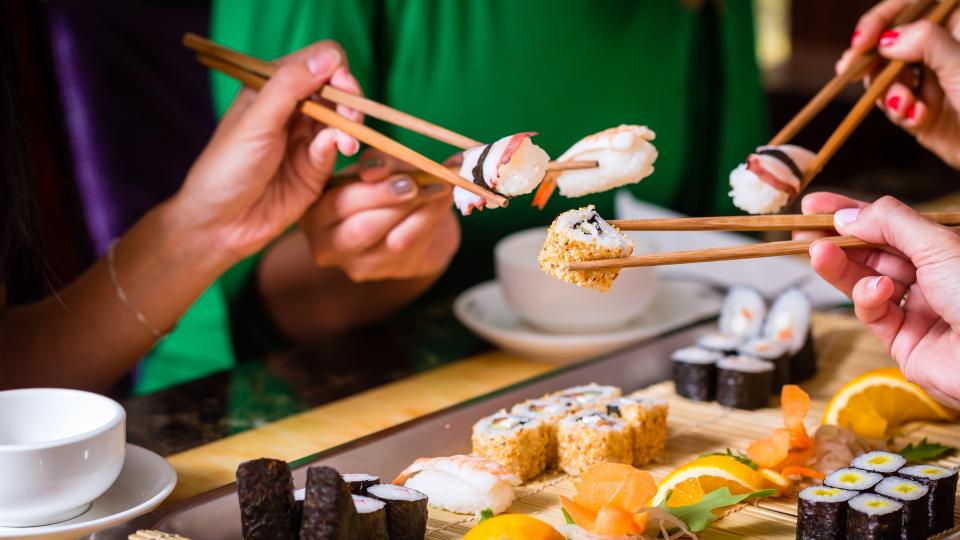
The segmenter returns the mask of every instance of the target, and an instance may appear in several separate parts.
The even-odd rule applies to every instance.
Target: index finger
[[[897,15],[907,6],[917,0],[884,0],[869,10],[859,19],[851,41],[851,48],[860,53],[866,52],[874,47],[883,32],[892,26]]]

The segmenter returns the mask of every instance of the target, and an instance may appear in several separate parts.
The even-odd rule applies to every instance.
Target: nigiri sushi
[[[733,170],[730,175],[731,196],[735,206],[751,214],[777,213],[798,195],[806,172],[815,159],[815,153],[796,145],[760,146],[755,153],[749,155],[746,161]]]
[[[504,137],[490,144],[473,147],[464,151],[462,164],[459,172],[460,176],[484,188],[492,190],[507,197],[514,197],[532,192],[540,183],[545,175],[550,158],[544,150],[531,141],[531,137],[537,133],[527,132]],[[475,209],[483,210],[486,202],[483,198],[457,186],[454,190],[454,203],[463,215],[468,215]]]
[[[515,497],[514,487],[521,485],[521,480],[504,467],[488,459],[473,456],[456,455],[447,457],[423,458],[418,459],[401,473],[393,482],[415,490],[427,495],[429,504],[452,512],[467,514],[477,514],[488,508],[496,514],[503,512],[511,505]]]
[[[541,269],[554,277],[581,287],[604,291],[608,291],[619,274],[619,270],[570,271],[567,266],[572,262],[629,256],[633,252],[634,246],[633,242],[616,228],[600,217],[592,206],[568,211],[561,214],[555,219],[548,231],[548,235],[539,255],[538,260]]]

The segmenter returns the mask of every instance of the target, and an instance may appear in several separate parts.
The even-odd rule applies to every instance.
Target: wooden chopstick
[[[879,56],[874,50],[861,56],[852,62],[844,72],[836,75],[768,142],[769,146],[785,144],[789,141],[833,100],[842,90],[875,61]],[[923,15],[935,0],[919,0],[906,6],[898,13],[891,26],[897,26],[911,22]]]
[[[865,92],[817,154],[813,162],[805,172],[805,176],[799,191],[803,191],[859,125],[872,109],[876,101],[890,86],[898,77],[900,73],[907,64],[902,61],[895,60],[890,62],[873,81],[870,86]],[[942,0],[926,18],[934,24],[940,24],[957,6],[959,0]]]
[[[506,197],[483,188],[455,174],[442,165],[390,138],[362,124],[352,121],[315,101],[305,100],[299,106],[301,112],[322,123],[340,130],[381,151],[430,174],[482,197],[489,205],[499,207],[507,206],[508,201]],[[220,71],[255,89],[261,89],[266,82],[266,78],[219,59],[200,53],[197,60],[206,66]]]
[[[611,220],[610,223],[625,231],[813,231],[834,230],[833,214],[810,215],[786,214],[784,215],[760,215],[704,217],[622,220]],[[928,219],[942,225],[953,226],[960,225],[960,212],[932,212],[922,214]]]
[[[597,161],[552,161],[548,166],[548,172],[554,172],[568,170],[577,170],[587,168],[592,168],[597,166]],[[356,171],[336,173],[326,185],[330,187],[361,181],[360,177]],[[413,179],[417,184],[422,186],[438,182],[437,178],[423,172],[414,170],[416,171],[396,171],[396,174],[405,174]],[[460,167],[447,167],[447,169],[456,174],[459,174]]]
[[[189,540],[187,538],[174,533],[170,533],[154,530],[138,530],[134,533],[127,536],[129,540]]]

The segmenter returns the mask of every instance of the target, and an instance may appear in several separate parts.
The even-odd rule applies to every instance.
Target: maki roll
[[[933,465],[916,465],[905,467],[898,472],[900,476],[920,482],[929,488],[928,499],[928,516],[929,534],[933,535],[952,528],[954,524],[954,511],[958,477],[957,470]]]
[[[875,488],[876,493],[897,501],[903,505],[901,540],[921,540],[928,538],[928,498],[929,488],[915,481],[897,477],[888,477],[881,481]]]
[[[616,227],[611,225],[598,215],[593,205],[565,212],[559,215],[550,226],[546,240],[539,254],[538,260],[540,268],[545,272],[556,278],[581,287],[603,291],[608,291],[619,274],[619,269],[572,271],[567,268],[570,263],[582,261],[622,257],[629,256],[633,251],[634,243]]]
[[[477,185],[494,191],[508,197],[514,197],[532,192],[542,181],[547,169],[549,157],[544,150],[532,142],[531,137],[536,133],[528,132],[507,136],[487,145],[482,145],[465,150],[459,175]],[[468,215],[475,209],[482,210],[487,202],[483,198],[457,186],[453,193],[455,205],[463,215]]]
[[[554,393],[551,396],[563,399],[569,399],[574,401],[583,410],[587,409],[594,410],[605,410],[605,404],[610,401],[620,397],[623,391],[618,387],[591,383],[590,384],[570,388]]]
[[[423,540],[426,534],[427,510],[427,496],[420,492],[408,487],[391,484],[379,484],[368,488],[369,496],[385,503],[387,527],[390,540]]]
[[[746,342],[738,349],[738,353],[745,356],[750,356],[771,362],[774,366],[771,389],[773,393],[778,393],[784,385],[790,384],[792,379],[791,375],[790,358],[785,346],[778,341],[766,338],[753,338]]]
[[[902,456],[895,453],[883,451],[872,451],[857,456],[851,463],[851,467],[878,473],[884,476],[891,476],[896,474],[896,472],[906,465],[906,459]]]
[[[587,410],[566,418],[560,422],[558,433],[558,458],[559,466],[564,472],[576,476],[594,464],[603,461],[618,463],[631,464],[633,460],[633,431],[622,419],[613,417],[598,411]]]
[[[650,141],[654,140],[656,134],[645,126],[629,125],[621,125],[588,136],[577,142],[558,158],[558,162],[574,160],[597,161],[598,167],[562,171],[558,174],[556,182],[561,194],[566,197],[577,197],[609,190],[629,184],[637,183],[654,172],[653,164],[658,156],[658,151]]]
[[[738,349],[745,341],[744,337],[738,335],[720,332],[705,334],[697,340],[697,346],[726,355],[732,355],[736,354]]]
[[[390,540],[387,523],[386,505],[383,501],[365,496],[353,495],[353,502],[356,509],[356,515],[351,528],[351,540]]]
[[[846,525],[846,538],[858,540],[899,540],[901,536],[903,505],[899,502],[876,494],[866,493],[852,498],[848,502],[848,509]]]
[[[647,464],[663,453],[667,437],[668,404],[665,400],[646,397],[635,393],[620,398],[607,405],[607,412],[609,416],[618,417],[624,420],[633,433],[633,465],[638,467]]]
[[[826,486],[861,492],[870,490],[883,479],[882,475],[878,473],[866,471],[854,468],[841,468],[827,475],[822,483]]]
[[[797,524],[796,540],[843,540],[846,536],[847,501],[856,496],[857,492],[836,488],[821,486],[812,486],[802,490],[799,494],[798,501]]]
[[[772,380],[775,367],[772,363],[759,359],[746,356],[729,356],[717,361],[718,376],[717,383],[717,402],[726,407],[750,410],[759,409],[768,406],[772,385]]]
[[[724,355],[719,352],[700,347],[687,347],[674,352],[671,357],[673,368],[673,377],[676,393],[681,396],[696,401],[712,401],[716,398],[717,363]]]
[[[813,377],[816,373],[817,369],[811,329],[812,306],[807,296],[798,289],[789,289],[777,298],[770,310],[763,334],[767,337],[778,341],[785,345],[791,357],[790,362],[792,383],[800,382]]]
[[[298,507],[295,501],[293,482],[290,470],[286,462],[279,460],[263,458],[241,463],[236,472],[237,486],[241,515],[242,537],[246,540],[292,540],[298,537],[300,525]]]
[[[729,179],[731,188],[730,195],[735,206],[750,214],[766,214],[778,212],[799,194],[806,169],[814,162],[815,154],[807,149],[793,145],[761,146],[741,164],[730,173]]]
[[[335,469],[325,466],[318,466],[308,468],[300,536],[300,540],[351,540],[351,528],[357,512],[349,486]]]
[[[536,418],[542,421],[546,429],[547,434],[546,457],[546,468],[554,468],[557,464],[557,432],[560,420],[579,411],[580,407],[573,399],[557,397],[529,400],[516,405],[511,409],[511,413],[522,416]]]
[[[746,338],[757,337],[761,332],[766,311],[766,303],[762,295],[755,288],[744,286],[735,286],[730,289],[725,297],[722,305],[718,324],[720,332]]]
[[[523,482],[539,475],[545,469],[547,461],[549,434],[547,427],[540,419],[501,411],[474,423],[472,435],[472,453],[499,463],[518,476]]]
[[[367,487],[380,483],[380,478],[371,474],[361,473],[347,473],[342,475],[345,482],[347,482],[351,489],[351,493],[355,495],[365,495]]]

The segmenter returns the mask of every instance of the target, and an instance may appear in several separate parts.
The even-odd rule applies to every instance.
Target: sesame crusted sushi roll
[[[915,481],[897,477],[887,477],[874,487],[876,493],[899,502],[903,505],[901,540],[922,540],[928,537],[929,522],[928,517],[929,490],[927,486]]]
[[[607,292],[619,274],[619,269],[572,271],[567,268],[569,264],[574,262],[630,256],[633,251],[634,243],[617,228],[599,216],[592,205],[587,207],[562,213],[553,222],[549,228],[547,238],[540,252],[538,260],[541,269],[552,276],[578,286]]]
[[[688,347],[675,351],[671,356],[673,377],[676,393],[685,398],[697,401],[713,401],[716,397],[717,371],[717,362],[725,356],[721,353],[701,347]]]
[[[718,361],[717,402],[726,407],[750,410],[759,409],[768,406],[771,390],[773,373],[775,368],[773,364],[764,360],[745,356],[728,356]]]
[[[842,468],[828,474],[825,478],[823,483],[825,486],[861,492],[870,490],[883,479],[882,475],[878,473],[866,471],[854,468]]]
[[[802,490],[799,494],[798,501],[796,540],[843,540],[846,536],[846,528],[847,502],[858,494],[857,492],[836,488],[821,486],[812,486]]]
[[[958,478],[957,470],[933,465],[916,465],[906,467],[900,470],[898,474],[905,478],[915,480],[929,487],[928,502],[928,514],[929,534],[934,535],[954,527],[954,511]]]
[[[633,465],[638,467],[645,465],[660,456],[664,449],[667,437],[667,428],[668,406],[666,400],[647,397],[634,393],[618,399],[607,404],[607,412],[610,416],[622,418],[633,432]]]
[[[605,411],[605,404],[617,398],[622,395],[622,391],[619,387],[608,385],[599,385],[595,383],[573,387],[553,393],[550,397],[562,398],[573,400],[582,410],[587,409]]]
[[[726,355],[735,355],[741,345],[745,342],[745,337],[733,334],[720,332],[713,332],[701,336],[697,341],[697,346]]]
[[[547,153],[529,139],[536,133],[529,132],[516,134],[502,138],[490,144],[464,150],[460,176],[483,188],[492,190],[507,197],[514,197],[532,192],[543,180],[549,160]],[[483,198],[457,186],[453,192],[455,205],[463,215],[468,215],[475,209],[482,210],[487,203]]]
[[[576,476],[594,464],[603,461],[628,464],[632,463],[632,431],[623,420],[597,411],[585,411],[561,420],[558,432],[559,467],[566,473]]]
[[[853,459],[851,463],[851,467],[878,473],[884,476],[893,476],[902,468],[906,465],[906,460],[903,456],[891,452],[881,451],[872,451],[860,455]]]
[[[579,411],[580,407],[576,402],[567,398],[555,397],[530,400],[516,405],[511,409],[511,413],[519,415],[538,419],[543,422],[547,432],[546,461],[546,468],[555,468],[557,464],[557,457],[558,447],[557,434],[559,423],[562,419]]]
[[[797,196],[801,187],[806,170],[814,162],[815,154],[807,149],[793,145],[762,146],[754,153],[749,155],[745,162],[734,169],[730,174],[729,179],[731,188],[730,195],[735,206],[750,214],[766,214],[778,212]]]
[[[730,288],[723,302],[718,323],[719,329],[722,333],[735,335],[747,339],[760,335],[766,313],[766,303],[762,295],[755,288],[746,286],[735,286]]]
[[[566,197],[577,197],[610,190],[622,186],[639,182],[654,172],[653,165],[659,153],[651,142],[655,137],[655,133],[645,126],[631,125],[621,125],[588,136],[577,142],[558,158],[559,162],[574,160],[597,161],[598,167],[563,171],[559,174],[556,181],[561,194]]]
[[[738,354],[758,358],[772,363],[775,367],[772,380],[772,391],[777,394],[785,384],[790,384],[791,378],[790,356],[782,343],[768,338],[752,338],[738,348]]]
[[[519,477],[523,482],[540,475],[546,467],[549,436],[547,426],[539,419],[501,411],[476,422],[473,427],[472,442],[472,453],[500,464]]]
[[[901,536],[903,508],[901,503],[882,496],[870,493],[864,493],[856,496],[848,501],[848,508],[846,528],[846,538],[861,540],[899,540]]]
[[[812,306],[808,297],[798,289],[789,289],[776,299],[769,312],[763,333],[764,336],[778,341],[785,345],[791,357],[790,362],[792,383],[796,383],[812,378],[816,373],[817,369],[811,329]]]

